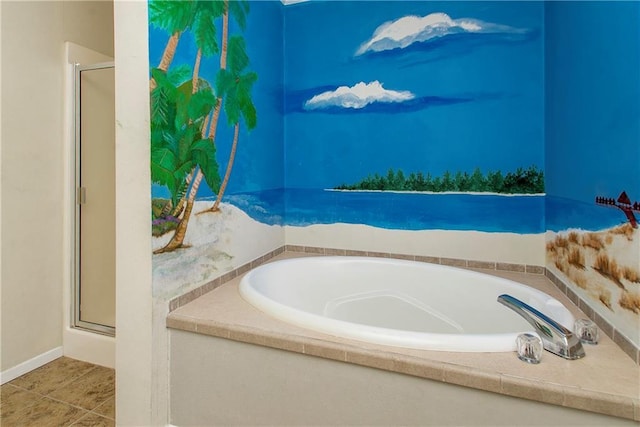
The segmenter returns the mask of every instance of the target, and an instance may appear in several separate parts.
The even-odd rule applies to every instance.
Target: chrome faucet
[[[550,352],[566,359],[573,360],[584,357],[585,353],[581,342],[578,337],[565,327],[529,305],[511,295],[503,294],[498,297],[497,301],[511,309],[517,313],[533,326],[542,340],[543,348]]]

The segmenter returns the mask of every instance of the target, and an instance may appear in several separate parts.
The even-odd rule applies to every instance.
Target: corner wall
[[[43,1],[37,2],[3,1],[1,6],[2,70],[2,298],[2,351],[0,369],[4,372],[19,365],[32,369],[62,354],[62,299],[64,283],[63,249],[66,237],[63,233],[63,213],[67,208],[63,200],[63,155],[63,125],[64,41],[73,41],[112,56],[113,50],[111,20],[112,2]]]
[[[638,29],[640,18],[640,2],[545,2],[546,102],[546,170],[548,195],[546,203],[547,225],[546,266],[584,300],[596,316],[609,322],[608,332],[623,348],[640,347],[640,231],[632,226],[624,211],[626,208],[636,219],[640,217],[640,134],[640,36]],[[629,200],[621,196],[624,191]]]
[[[544,53],[543,46],[544,18],[542,2],[475,2],[322,1],[291,4],[285,7],[285,219],[287,244],[534,265],[543,265],[544,223],[544,185],[512,188],[506,183],[528,181],[530,176],[544,174]],[[519,171],[527,170],[527,178],[510,179]]]
[[[175,7],[165,7],[172,3],[150,2],[149,27],[149,71],[156,76],[151,85],[151,160],[153,235],[153,293],[156,298],[168,300],[192,291],[284,245],[284,232],[281,221],[284,216],[282,197],[277,192],[284,184],[284,143],[282,86],[283,82],[283,16],[281,2],[250,1],[239,4],[224,20],[222,11],[217,15],[202,8],[203,2],[185,2]],[[175,32],[165,23],[180,19],[179,8],[191,8],[194,19],[206,15],[205,24],[186,26],[181,32],[165,71],[162,67]],[[220,106],[208,105],[201,114],[184,122],[177,112],[192,106],[197,96],[223,99]],[[256,194],[273,193],[277,208],[266,210],[256,203]],[[219,86],[220,76],[233,76],[238,85],[225,93]],[[250,217],[248,208],[265,211],[271,220],[265,224]],[[169,96],[177,90],[190,94],[181,98]],[[187,128],[198,134],[197,138],[183,136]],[[186,208],[179,210],[182,187]],[[210,30],[201,34],[193,34],[196,27]],[[193,94],[193,77],[199,77]],[[168,124],[162,117],[173,115]],[[180,151],[177,146],[188,146],[187,150]],[[202,153],[206,153],[207,162],[202,162]],[[218,207],[217,197],[224,195]]]
[[[149,165],[149,111],[147,1],[116,1],[114,5],[114,23],[116,102],[116,328],[116,425],[146,426],[167,424],[166,398],[164,382],[168,374],[163,364],[167,357],[167,350],[156,344],[163,342],[164,328],[154,328],[154,316],[161,310],[155,309],[152,294],[150,222]]]

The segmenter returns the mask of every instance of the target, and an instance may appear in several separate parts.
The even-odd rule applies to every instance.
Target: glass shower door
[[[75,223],[76,233],[74,326],[110,335],[115,335],[115,87],[113,62],[87,66],[76,66],[76,204]]]

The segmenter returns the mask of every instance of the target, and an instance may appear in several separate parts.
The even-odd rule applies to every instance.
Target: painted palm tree
[[[194,65],[191,84],[191,89],[194,96],[199,92],[199,87],[203,81],[199,76],[200,63],[202,56],[216,53],[214,20],[221,15],[223,20],[222,51],[220,57],[221,70],[225,69],[230,49],[235,64],[245,64],[241,66],[234,66],[240,73],[248,64],[248,58],[244,49],[244,41],[240,46],[236,40],[232,43],[228,42],[229,16],[233,16],[241,28],[245,28],[248,9],[248,3],[244,0],[198,1],[193,10],[193,19],[190,25],[198,48]],[[185,194],[188,187],[188,196],[180,199],[174,212],[181,212],[183,204],[186,204],[183,215],[170,242],[156,253],[171,251],[184,246],[184,240],[188,223],[199,187],[203,178],[215,193],[219,187],[219,176],[216,175],[217,181],[207,173],[202,165],[197,163],[185,178],[178,194]],[[220,109],[222,96],[221,92],[217,99],[210,119],[203,120],[200,133],[201,137],[197,145],[206,141],[210,144],[211,150],[202,150],[208,155],[215,152],[214,141]],[[241,102],[245,106],[242,113],[248,128],[255,128],[255,110],[249,96],[249,103]],[[257,77],[254,72],[242,76],[243,83],[249,81],[247,94]],[[239,132],[239,116],[233,148],[234,156]],[[228,49],[229,43],[242,48],[235,47]],[[233,159],[232,157],[228,168],[229,174]],[[215,157],[210,159],[209,163],[215,163]]]
[[[215,20],[223,16],[224,12],[224,4],[220,1],[198,0],[194,2],[194,17],[190,27],[194,37],[195,43],[198,48],[195,61],[193,79],[192,85],[194,92],[197,91],[198,80],[200,64],[202,57],[208,57],[218,53],[219,49],[216,39],[216,31]]]
[[[188,79],[191,74],[190,66],[182,66],[168,73],[158,69],[152,69],[153,81],[160,82],[151,92],[151,177],[153,182],[167,187],[171,195],[172,204],[175,205],[184,176],[178,157],[178,142],[181,138],[178,134],[182,131],[177,123],[178,107],[182,94],[178,87],[182,81]]]
[[[217,211],[227,186],[233,165],[239,139],[240,119],[243,118],[247,129],[252,130],[257,124],[257,113],[251,97],[251,90],[257,79],[257,73],[245,71],[249,64],[249,59],[246,53],[244,40],[240,37],[232,37],[229,41],[229,55],[228,68],[219,70],[216,82],[216,91],[219,97],[223,97],[224,110],[230,125],[234,126],[234,136],[226,171],[215,202],[210,211]]]
[[[232,16],[242,31],[246,26],[246,17],[249,12],[249,3],[245,0],[234,0],[230,2],[229,0],[223,0],[222,32],[220,62],[220,70],[225,70],[227,67],[228,52],[229,36],[229,17]],[[220,95],[214,109],[209,129],[209,134],[215,139],[222,103],[222,98]]]
[[[222,16],[222,31],[220,61],[220,70],[224,70],[227,68],[229,36],[229,17],[232,16],[240,28],[244,30],[246,26],[246,17],[249,12],[249,3],[245,0],[219,0],[214,2],[217,4],[215,11],[219,12],[221,6]],[[219,95],[210,121],[209,122],[208,137],[212,142],[215,141],[215,136],[217,132],[217,127],[222,104],[222,96]],[[185,201],[184,197],[179,203],[178,208],[181,209]],[[207,211],[218,211],[218,204]],[[189,199],[195,198],[195,193],[190,193]],[[241,53],[246,59],[246,54],[243,49]],[[202,178],[196,175],[194,179]],[[193,173],[188,176],[193,177]]]
[[[169,68],[174,58],[181,35],[191,24],[193,20],[196,2],[189,0],[149,0],[149,21],[153,26],[167,31],[170,35],[159,64],[157,68],[166,72]],[[150,90],[153,90],[157,84],[153,76],[150,81]]]
[[[220,1],[211,1],[203,0],[195,2],[193,20],[190,27],[194,37],[195,43],[198,48],[194,64],[191,85],[191,90],[194,97],[199,94],[199,86],[206,82],[199,78],[200,63],[202,58],[218,53],[218,46],[216,42],[216,33],[215,20],[223,15],[225,5]],[[203,178],[205,178],[213,192],[217,190],[219,181],[213,182],[200,165],[194,165],[184,182],[181,193],[183,195],[175,205],[174,213],[179,214],[184,207],[182,217],[170,242],[163,248],[156,253],[171,251],[184,246],[184,240],[197,193]],[[209,151],[215,153],[215,148],[212,137],[207,137],[207,126],[210,121],[208,117],[213,107],[213,103],[207,114],[207,118],[200,128],[201,141],[209,143],[211,147]],[[189,187],[188,196],[186,191]]]
[[[192,17],[189,27],[193,35],[195,43],[198,49],[194,63],[192,78],[192,89],[193,93],[197,92],[200,81],[199,77],[201,60],[203,56],[206,57],[216,54],[219,50],[216,40],[216,33],[215,20],[223,15],[224,11],[224,5],[222,1],[197,0],[189,2],[192,4]],[[174,208],[172,214],[177,217],[182,211],[187,200],[187,189],[191,184],[195,175],[197,179],[195,168],[187,175],[182,188],[181,196],[178,202],[173,204]],[[202,139],[206,138],[206,131],[211,121],[209,117],[206,121],[202,129]],[[195,188],[196,192],[199,186],[199,182]]]
[[[211,188],[218,188],[220,181],[214,146],[209,139],[202,138],[202,133],[216,100],[211,87],[201,80],[199,91],[193,92],[191,78],[178,86],[162,70],[155,69],[151,72],[158,85],[152,92],[151,115],[152,122],[151,143],[151,169],[153,182],[166,186],[170,191],[174,205],[180,195],[189,185],[185,179],[189,172],[195,169],[204,177]],[[170,251],[182,246],[192,206],[188,205],[183,216],[178,225],[170,242],[156,253]]]

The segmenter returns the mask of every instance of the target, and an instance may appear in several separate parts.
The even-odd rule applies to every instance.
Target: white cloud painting
[[[360,109],[374,103],[400,103],[414,99],[415,95],[409,91],[401,91],[385,89],[379,81],[376,80],[368,83],[360,82],[351,87],[345,86],[341,86],[332,91],[326,91],[316,95],[306,101],[304,107],[309,110],[334,107]]]
[[[376,52],[406,48],[417,43],[424,43],[455,34],[525,34],[528,30],[495,23],[485,22],[477,19],[469,18],[453,19],[445,13],[432,13],[425,16],[405,16],[396,20],[385,22],[375,30],[371,38],[362,44],[356,52],[356,56]]]

